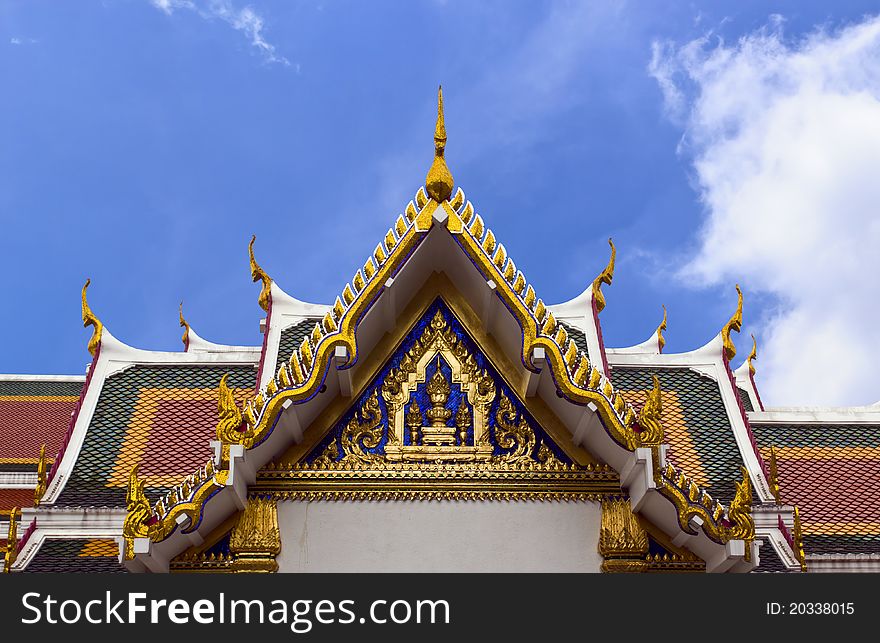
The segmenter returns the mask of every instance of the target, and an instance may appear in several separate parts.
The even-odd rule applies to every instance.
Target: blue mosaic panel
[[[382,384],[392,369],[397,369],[406,353],[424,333],[433,318],[439,311],[457,337],[474,357],[479,369],[485,369],[495,383],[496,395],[490,408],[488,420],[490,441],[494,448],[494,455],[499,456],[513,452],[516,446],[506,449],[500,447],[495,437],[496,417],[502,396],[508,399],[518,417],[523,417],[532,429],[537,439],[532,457],[534,458],[542,445],[546,445],[560,461],[567,464],[572,462],[539,425],[467,333],[459,321],[441,299],[437,299],[409,332],[390,358],[362,394],[315,448],[306,456],[305,461],[310,463],[321,456],[334,441],[337,445],[338,459],[342,458],[340,435],[350,421],[357,415],[357,422],[363,422],[364,418],[358,413],[372,396],[376,395],[381,413],[382,436],[375,447],[363,447],[366,453],[383,454],[388,438],[388,410],[381,393]],[[427,384],[439,368],[450,386],[450,393],[444,407],[450,411],[449,426],[454,426],[459,404],[463,402],[473,419],[473,410],[459,384],[452,382],[450,365],[441,357],[435,357],[426,369],[426,382],[418,385],[406,405],[407,410],[413,400],[417,403],[423,416],[433,406],[426,390]],[[471,421],[464,444],[474,445],[473,421]],[[410,431],[402,430],[404,445],[412,445]],[[462,445],[460,437],[456,436],[455,445]]]

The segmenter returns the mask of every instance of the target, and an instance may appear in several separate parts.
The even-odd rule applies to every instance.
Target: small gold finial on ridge
[[[87,300],[87,289],[90,284],[90,279],[88,279],[82,289],[82,313],[83,327],[93,326],[93,333],[87,345],[88,350],[94,358],[100,345],[103,329],[103,325],[99,319],[94,315],[89,306]]]
[[[253,282],[262,281],[262,288],[258,300],[260,307],[264,310],[268,312],[271,299],[271,288],[272,280],[260,266],[256,261],[254,255],[253,246],[257,235],[253,235],[249,245],[249,255],[251,274]]]
[[[434,135],[435,151],[434,159],[426,177],[426,187],[428,195],[435,201],[439,202],[448,200],[452,194],[453,184],[453,178],[444,158],[447,137],[446,133],[443,106],[442,85],[438,89],[438,113]]]

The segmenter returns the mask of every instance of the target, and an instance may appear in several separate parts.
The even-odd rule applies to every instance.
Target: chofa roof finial
[[[102,338],[103,325],[99,319],[94,315],[89,306],[87,300],[87,289],[90,284],[90,279],[88,279],[82,289],[82,318],[84,327],[91,325],[93,328],[93,333],[88,343],[88,349],[93,358],[96,354]]]
[[[592,291],[597,313],[601,312],[605,308],[606,304],[605,298],[601,290],[601,286],[603,283],[610,286],[612,282],[614,273],[616,257],[616,250],[611,237],[608,241],[611,248],[611,255],[608,263],[606,267],[594,280],[592,284]]]
[[[663,318],[656,331],[658,338],[659,351],[661,354],[665,346],[666,342],[665,338],[662,333],[667,330],[667,310],[665,306],[666,305],[662,305],[663,313]]]
[[[185,350],[188,350],[189,340],[190,326],[184,317],[182,311],[182,307],[183,303],[181,300],[179,308],[179,321],[180,327],[185,328],[181,339],[184,345]]]
[[[747,358],[748,366],[751,375],[754,376],[756,372],[753,362],[757,359],[757,343],[755,337],[753,333],[751,336],[753,340],[753,346],[751,352]]]
[[[253,235],[249,245],[249,257],[252,280],[255,282],[262,281],[262,288],[258,300],[260,307],[264,310],[268,312],[271,298],[271,288],[272,280],[260,266],[256,261],[254,255],[253,246],[257,235]]]
[[[742,291],[737,283],[736,288],[738,295],[738,303],[737,308],[734,314],[723,328],[722,331],[724,353],[729,363],[736,355],[736,348],[729,336],[732,331],[740,332],[742,324],[742,312],[743,298]]]
[[[434,135],[435,151],[434,159],[426,177],[426,187],[428,195],[437,202],[446,201],[452,194],[453,184],[453,178],[444,158],[445,148],[447,138],[446,133],[443,108],[442,85],[438,89],[438,113]]]

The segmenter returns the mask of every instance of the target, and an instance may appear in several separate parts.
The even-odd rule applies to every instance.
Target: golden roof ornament
[[[180,327],[185,328],[181,339],[186,350],[188,348],[189,340],[190,326],[183,316],[182,309],[183,302],[181,300],[179,307],[179,321]]]
[[[3,563],[2,572],[7,573],[11,573],[11,568],[17,558],[18,550],[17,525],[17,521],[19,514],[19,507],[13,507],[10,512],[7,538],[6,543],[6,550]]]
[[[737,283],[736,288],[738,295],[738,305],[735,313],[725,325],[722,330],[724,353],[729,362],[736,356],[736,350],[735,346],[730,338],[731,331],[741,332],[742,323],[742,308],[743,300],[742,291]]]
[[[755,336],[752,333],[753,345],[752,349],[747,359],[749,371],[752,376],[755,376],[756,370],[752,362],[757,359],[757,345]]]
[[[653,375],[653,389],[649,393],[639,416],[639,426],[641,430],[638,435],[640,443],[644,446],[649,446],[658,445],[663,442],[664,433],[661,421],[662,409],[662,394],[659,379],[657,375]]]
[[[741,482],[736,483],[736,492],[728,510],[728,517],[731,523],[728,534],[730,540],[739,539],[749,541],[754,540],[755,528],[752,513],[752,496],[751,481],[747,470],[744,466],[740,468],[743,478]]]
[[[271,299],[271,288],[272,280],[260,266],[256,261],[254,255],[253,246],[257,235],[253,235],[249,245],[249,256],[251,275],[253,282],[262,281],[262,288],[258,300],[259,305],[263,310],[268,312]]]
[[[41,500],[47,489],[48,482],[47,469],[46,444],[41,445],[37,467],[37,483],[35,488],[34,503],[34,507],[39,506]]]
[[[222,376],[219,384],[218,395],[218,411],[219,419],[216,428],[216,435],[218,440],[224,443],[229,443],[233,444],[238,443],[241,435],[241,427],[243,420],[242,414],[236,403],[232,390],[228,387],[227,382],[229,374],[227,373]]]
[[[606,267],[595,279],[592,284],[592,291],[597,313],[602,311],[606,305],[605,297],[601,291],[601,286],[603,283],[610,286],[612,282],[614,273],[616,254],[616,250],[611,237],[608,241],[611,248],[611,255],[608,263]]]
[[[795,505],[793,515],[794,522],[792,532],[793,548],[795,556],[800,564],[802,572],[806,572],[807,570],[805,551],[803,545],[802,528],[799,513],[799,508]]]
[[[769,463],[769,479],[768,481],[772,495],[773,495],[777,505],[782,505],[780,487],[778,479],[778,468],[776,455],[774,446],[771,445]]]
[[[103,325],[99,319],[94,315],[89,306],[87,300],[87,289],[90,284],[90,279],[88,279],[82,289],[82,313],[83,327],[93,326],[93,333],[87,345],[88,350],[93,357],[96,355],[98,348],[100,344],[103,330]]]
[[[438,89],[438,113],[434,135],[435,151],[434,159],[426,177],[426,187],[428,195],[435,201],[439,202],[448,200],[452,194],[453,184],[453,178],[444,158],[445,148],[447,140],[443,108],[442,85]]]
[[[662,333],[667,330],[667,310],[665,306],[666,305],[662,305],[663,313],[663,318],[661,322],[656,331],[658,338],[659,352],[663,353],[662,352],[663,348],[665,347],[666,341]]]

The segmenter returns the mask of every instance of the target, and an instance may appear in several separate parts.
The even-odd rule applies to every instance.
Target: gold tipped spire
[[[596,278],[592,284],[593,299],[596,305],[597,313],[602,311],[606,305],[605,297],[601,291],[601,284],[611,285],[613,278],[616,256],[616,250],[611,237],[608,241],[611,248],[611,255],[608,263],[606,267]]]
[[[39,506],[41,500],[47,489],[48,480],[47,471],[46,444],[42,444],[39,455],[37,470],[37,484],[35,488],[34,503],[34,507]]]
[[[453,178],[444,158],[447,137],[446,133],[443,106],[442,85],[438,89],[438,113],[434,135],[435,151],[434,159],[426,177],[426,187],[428,195],[435,201],[439,202],[448,200],[452,194],[453,184]]]
[[[662,353],[662,351],[665,346],[666,341],[662,333],[667,330],[667,310],[665,306],[666,305],[662,305],[663,313],[663,317],[661,322],[656,331],[658,338],[659,352]]]
[[[88,279],[82,289],[82,313],[83,327],[93,326],[93,333],[87,345],[88,350],[93,357],[96,355],[102,337],[103,325],[98,318],[94,315],[89,306],[87,300],[87,289],[90,284],[90,279]]]
[[[741,332],[742,322],[742,310],[743,298],[742,291],[737,283],[736,288],[738,295],[738,305],[735,313],[725,325],[722,330],[724,353],[729,362],[736,356],[736,350],[735,346],[730,338],[731,331]]]
[[[185,348],[185,350],[188,349],[189,340],[190,326],[183,316],[182,309],[183,302],[181,300],[179,307],[179,326],[185,329],[181,338]]]
[[[256,261],[254,255],[253,246],[257,235],[253,235],[249,245],[249,255],[251,274],[253,282],[262,281],[262,288],[258,300],[260,307],[264,310],[268,312],[271,299],[271,288],[272,280],[259,265]]]
[[[757,359],[757,343],[754,334],[751,335],[753,342],[753,346],[751,352],[747,358],[748,366],[751,375],[754,376],[756,372],[756,370],[752,362]]]

